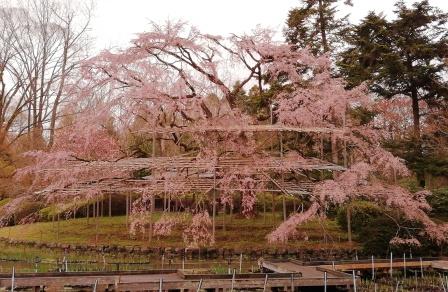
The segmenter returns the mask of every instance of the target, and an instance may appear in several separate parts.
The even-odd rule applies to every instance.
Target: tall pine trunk
[[[420,123],[420,111],[419,104],[418,95],[416,90],[414,90],[413,89],[411,99],[412,97],[412,102],[413,122],[413,130],[414,138],[418,141],[419,141],[421,136]]]

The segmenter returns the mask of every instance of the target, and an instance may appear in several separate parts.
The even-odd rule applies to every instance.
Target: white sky
[[[126,46],[135,34],[146,30],[150,21],[162,22],[168,19],[175,20],[181,19],[194,25],[204,32],[212,34],[228,35],[230,33],[237,33],[248,32],[259,24],[264,27],[269,27],[278,31],[282,30],[289,10],[298,5],[299,0],[174,0],[95,0],[95,9],[91,32],[95,43],[95,50],[100,50],[105,48]],[[392,15],[394,0],[353,0],[354,7],[341,6],[342,14],[349,14],[353,23],[365,16],[370,10],[381,11],[388,15]],[[430,0],[431,4],[440,8],[448,12],[448,0]],[[411,3],[416,1],[405,1]]]

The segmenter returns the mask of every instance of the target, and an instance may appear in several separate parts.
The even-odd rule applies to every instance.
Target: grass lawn
[[[177,228],[170,236],[163,238],[155,238],[149,243],[147,236],[140,235],[133,239],[127,230],[125,216],[99,218],[97,225],[91,217],[88,224],[86,218],[63,220],[59,222],[45,222],[1,228],[0,237],[22,240],[51,243],[102,245],[109,245],[128,246],[135,245],[157,247],[187,247],[183,241],[181,227]],[[336,222],[330,220],[312,221],[298,228],[301,237],[284,245],[268,245],[265,236],[281,222],[281,214],[279,213],[274,216],[267,214],[265,219],[263,215],[250,219],[242,218],[236,214],[230,221],[230,216],[226,215],[226,230],[222,230],[223,216],[217,216],[216,223],[216,247],[223,248],[248,249],[260,249],[296,247],[319,248],[341,248],[348,247],[346,233],[340,229]],[[154,217],[159,218],[162,213],[156,213]]]

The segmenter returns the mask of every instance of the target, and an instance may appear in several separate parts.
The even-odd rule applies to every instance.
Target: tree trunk
[[[49,147],[53,146],[54,140],[54,136],[56,127],[56,123],[59,106],[65,86],[65,81],[67,73],[66,70],[68,58],[68,48],[67,39],[65,42],[62,61],[61,77],[57,93],[51,111],[50,125],[49,132]]]
[[[413,125],[414,137],[418,140],[420,140],[420,134],[421,136],[420,129],[420,113],[419,104],[418,95],[416,90],[414,90],[413,89],[411,99],[412,97],[412,101],[413,121]]]
[[[413,123],[413,134],[415,142],[414,153],[415,158],[422,158],[423,154],[421,139],[420,118],[420,112],[418,94],[416,89],[412,89],[411,94],[412,101]],[[425,170],[416,172],[417,178],[421,187],[425,187],[426,182],[425,181],[425,176],[424,174]]]
[[[329,47],[326,32],[326,20],[324,14],[323,0],[319,0],[319,15],[320,31],[322,39],[322,44],[324,52],[325,53],[327,53],[329,51]]]

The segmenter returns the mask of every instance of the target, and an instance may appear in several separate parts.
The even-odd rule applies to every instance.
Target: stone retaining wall
[[[77,252],[90,252],[110,254],[120,254],[158,256],[165,255],[166,258],[181,258],[185,257],[188,259],[226,259],[234,257],[238,257],[241,253],[246,257],[257,259],[261,257],[272,258],[285,258],[292,257],[303,260],[327,260],[350,259],[355,257],[356,250],[340,249],[285,249],[281,248],[273,249],[246,249],[242,250],[210,247],[208,248],[154,248],[142,246],[126,246],[106,245],[102,246],[88,245],[65,244],[57,243],[45,243],[4,238],[0,238],[0,242],[16,246],[18,245],[27,246],[40,249],[58,249],[62,251]]]

